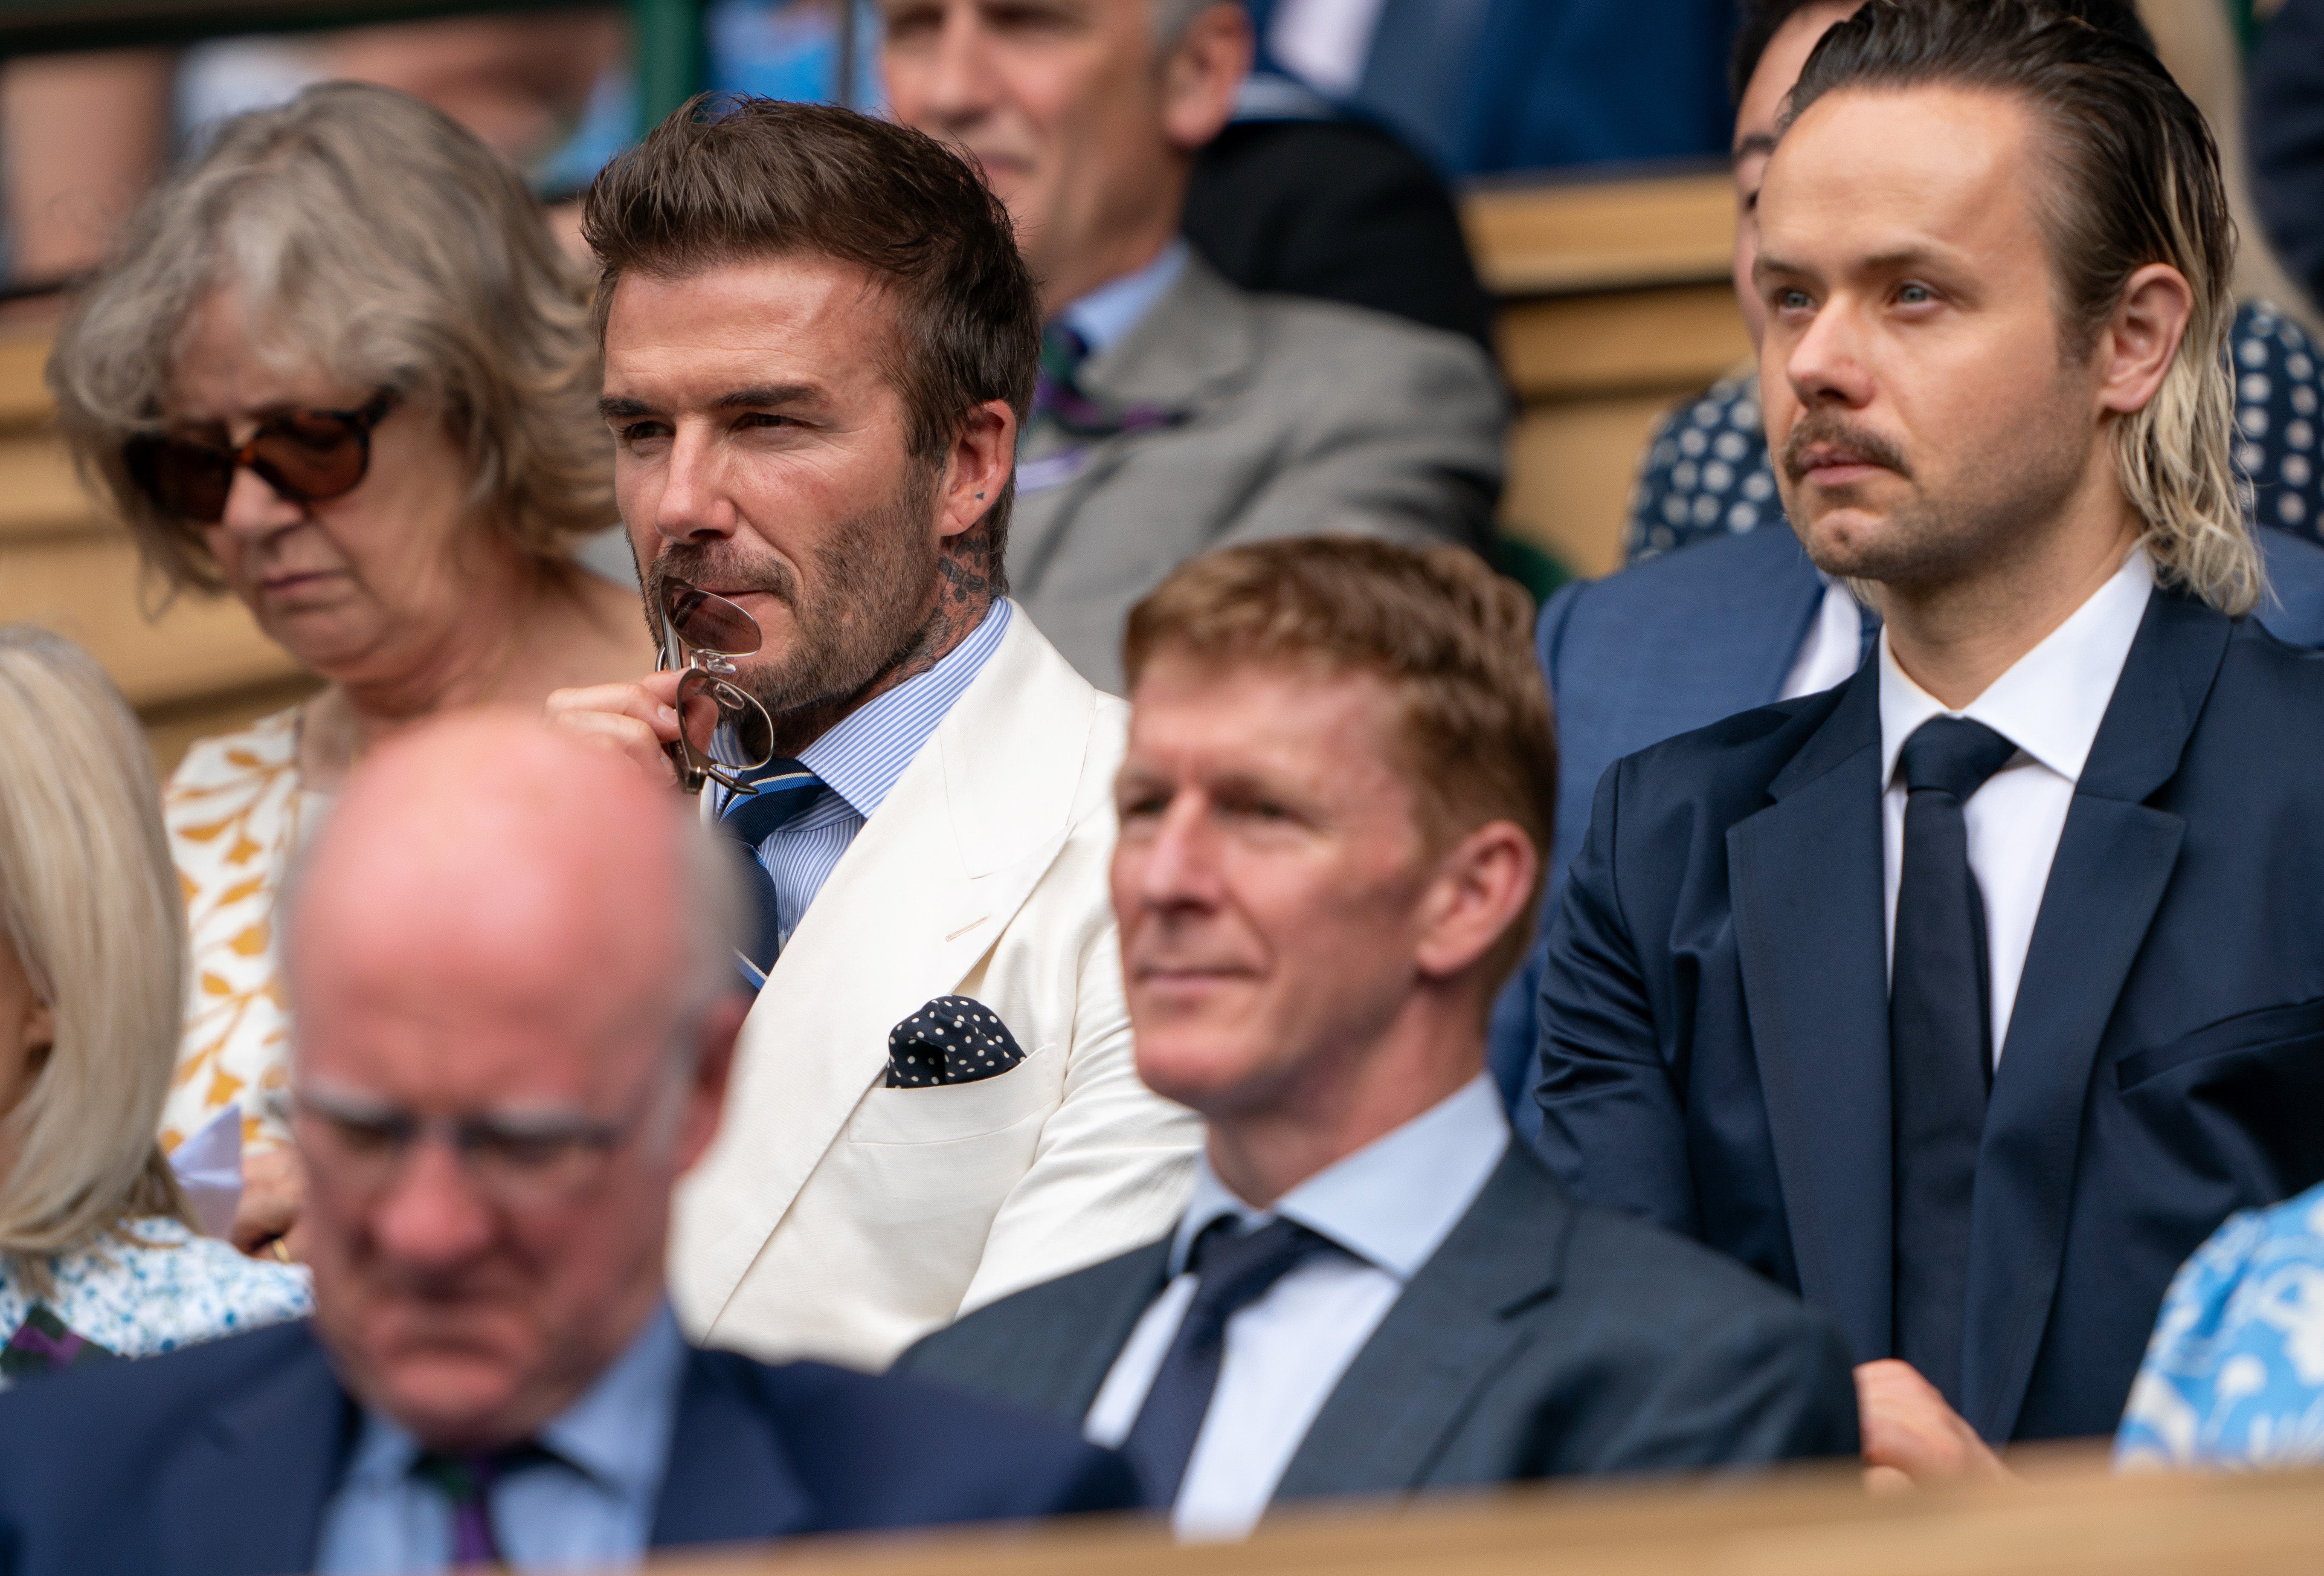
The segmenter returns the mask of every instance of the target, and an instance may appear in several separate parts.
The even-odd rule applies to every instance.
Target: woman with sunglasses
[[[0,625],[0,1389],[26,1377],[112,1356],[143,1356],[309,1313],[311,1295],[304,1269],[247,1259],[222,1242],[200,1236],[154,1136],[180,1040],[187,950],[177,884],[160,817],[150,757],[135,719],[91,658],[62,639],[28,625]]]
[[[265,631],[325,682],[311,700],[192,748],[165,790],[165,811],[193,925],[195,986],[163,1144],[238,1121],[246,1144],[238,1242],[288,1256],[299,1177],[267,1097],[282,1083],[287,1032],[271,920],[286,867],[348,770],[381,737],[444,708],[493,703],[536,708],[554,688],[621,679],[652,660],[633,589],[576,567],[574,549],[616,521],[586,285],[516,174],[469,133],[419,101],[383,88],[334,83],[221,125],[201,157],[147,200],[114,261],[83,291],[60,335],[48,373],[76,459],[127,521],[151,572],[173,593],[233,594]]]

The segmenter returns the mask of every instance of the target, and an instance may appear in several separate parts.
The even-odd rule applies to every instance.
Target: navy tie
[[[1918,727],[1903,747],[1898,770],[1908,790],[1891,972],[1891,1061],[1894,1212],[1894,1349],[1960,1409],[1972,1195],[1992,1069],[1991,1020],[1983,899],[1969,865],[1963,805],[2016,751],[2010,740],[1973,720],[1940,716]]]
[[[776,760],[742,777],[760,791],[731,797],[717,825],[733,849],[757,917],[756,936],[750,945],[738,945],[737,952],[759,977],[744,976],[754,988],[762,982],[779,951],[780,920],[774,881],[759,857],[759,848],[768,836],[803,813],[824,788],[819,779],[794,760]]]
[[[1226,1326],[1234,1314],[1263,1296],[1275,1284],[1311,1255],[1330,1246],[1327,1240],[1297,1222],[1280,1218],[1256,1230],[1237,1236],[1231,1217],[1221,1217],[1198,1235],[1188,1261],[1198,1279],[1194,1295],[1122,1446],[1151,1504],[1162,1507],[1175,1502],[1218,1382]]]

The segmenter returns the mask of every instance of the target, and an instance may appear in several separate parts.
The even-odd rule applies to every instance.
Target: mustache
[[[650,622],[655,622],[651,610],[662,607],[665,589],[671,579],[681,580],[701,589],[721,592],[756,592],[768,594],[796,609],[799,586],[795,571],[781,559],[747,558],[716,547],[679,544],[664,548],[648,568],[645,583]]]
[[[1807,470],[1806,451],[1818,446],[1842,450],[1858,460],[1887,469],[1908,480],[1914,475],[1902,452],[1894,443],[1876,432],[1852,425],[1840,417],[1827,410],[1814,410],[1801,419],[1786,438],[1780,459],[1785,476],[1795,484],[1804,479]]]

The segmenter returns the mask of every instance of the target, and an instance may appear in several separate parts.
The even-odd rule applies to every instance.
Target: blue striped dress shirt
[[[780,945],[787,945],[815,898],[853,841],[1001,643],[1014,615],[1014,604],[1001,598],[962,643],[927,670],[853,711],[801,752],[798,761],[822,781],[823,789],[798,816],[776,830],[759,844],[758,856],[776,887]]]

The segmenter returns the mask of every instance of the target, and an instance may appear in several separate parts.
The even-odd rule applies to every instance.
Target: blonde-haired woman
[[[181,1022],[186,951],[178,883],[158,813],[151,760],[134,719],[91,659],[64,640],[27,625],[0,626],[0,1384],[103,1352],[139,1357],[309,1313],[311,1295],[302,1269],[245,1258],[227,1244],[198,1235],[154,1133],[174,1064]]]
[[[153,195],[130,228],[118,258],[87,288],[60,333],[50,370],[63,429],[83,468],[128,522],[149,567],[170,590],[236,594],[268,633],[328,683],[312,701],[193,747],[169,786],[165,816],[189,897],[195,981],[180,1066],[162,1125],[165,1146],[238,1115],[249,1147],[235,1240],[252,1249],[290,1228],[299,1201],[296,1166],[265,1098],[283,1079],[288,1035],[272,931],[272,908],[291,854],[355,760],[382,736],[442,708],[488,702],[537,704],[558,687],[615,680],[650,664],[635,590],[575,567],[574,548],[613,523],[610,440],[595,410],[599,367],[585,278],[557,246],[541,210],[513,171],[473,135],[420,101],[383,88],[335,83],[222,124],[198,161]]]

